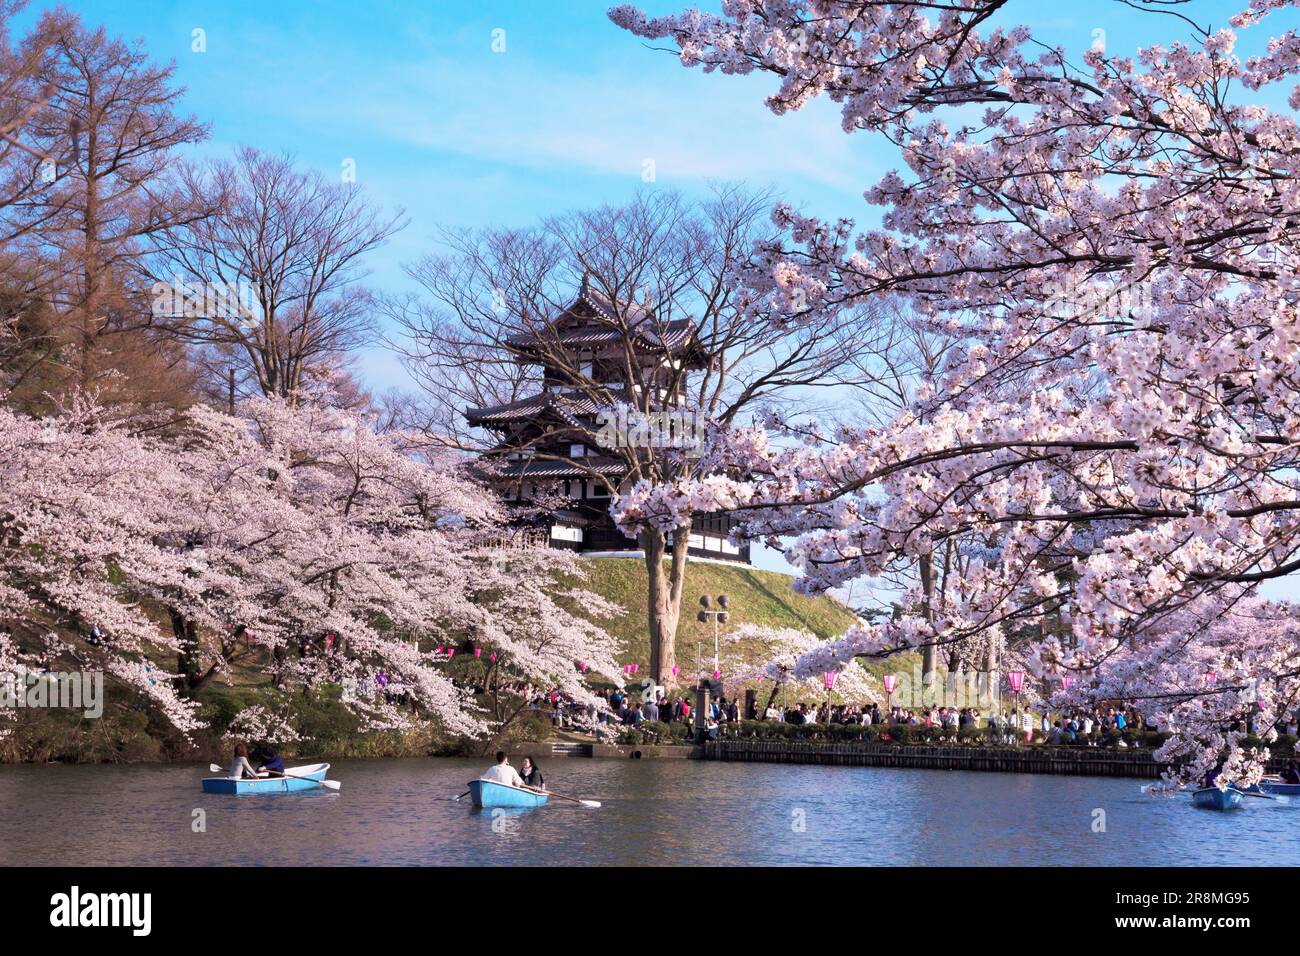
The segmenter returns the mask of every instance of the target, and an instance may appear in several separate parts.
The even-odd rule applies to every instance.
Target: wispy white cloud
[[[403,58],[376,63],[372,56],[351,62],[334,47],[326,70],[320,64],[325,51],[271,41],[265,54],[278,60],[277,72],[291,88],[263,99],[264,108],[286,122],[328,128],[377,144],[469,157],[488,164],[534,170],[640,177],[644,161],[653,160],[659,180],[716,178],[777,184],[802,180],[855,197],[881,170],[871,162],[864,138],[844,136],[833,104],[818,102],[802,113],[776,118],[761,103],[772,79],[711,77],[683,69],[668,57],[635,47],[621,64],[583,62],[563,70],[516,52],[494,55],[482,43],[482,56],[447,55],[447,44],[417,43],[403,46]]]

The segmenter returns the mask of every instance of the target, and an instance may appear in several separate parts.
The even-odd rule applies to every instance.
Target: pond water
[[[341,792],[236,797],[202,794],[199,780],[209,772],[202,766],[0,766],[0,865],[144,865],[449,865],[691,865],[882,865],[1299,865],[1300,861],[1300,801],[1248,799],[1245,809],[1226,814],[1194,809],[1186,793],[1175,798],[1147,796],[1145,780],[689,761],[556,758],[542,763],[551,789],[604,802],[597,810],[552,799],[548,807],[522,811],[482,811],[452,799],[486,764],[482,761],[443,759],[339,761],[329,775],[343,783]],[[194,832],[199,809],[206,829]]]

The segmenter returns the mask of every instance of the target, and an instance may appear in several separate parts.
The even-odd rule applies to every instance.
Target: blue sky
[[[861,193],[898,161],[880,137],[843,134],[835,104],[818,100],[800,113],[776,118],[762,106],[772,78],[706,76],[611,25],[605,15],[608,3],[573,0],[485,0],[475,3],[266,0],[70,0],[65,6],[116,35],[141,39],[157,61],[175,60],[186,108],[213,127],[201,152],[225,156],[238,144],[291,153],[303,164],[337,176],[348,159],[377,204],[405,208],[412,224],[370,259],[373,285],[392,292],[409,286],[400,266],[435,248],[434,233],[441,226],[525,225],[549,214],[628,198],[640,187],[645,160],[655,162],[655,187],[700,192],[712,178],[774,187],[787,200],[815,214],[875,220]],[[1186,36],[1186,28],[1171,16],[1139,12],[1112,0],[1079,0],[1070,4],[1013,0],[999,18],[1000,24],[1027,23],[1041,41],[1079,55],[1103,35],[1109,52],[1124,52]],[[377,393],[405,385],[406,377],[393,357],[375,348],[361,362],[362,375]],[[1221,27],[1246,0],[1201,0],[1185,9],[1199,21]],[[1280,26],[1276,15],[1243,36],[1238,53],[1253,53]],[[663,15],[685,4],[653,0],[646,12]],[[192,52],[194,30],[204,30],[206,52]],[[504,31],[505,52],[492,50],[498,30]]]
[[[355,162],[358,179],[380,205],[406,208],[412,224],[370,260],[374,285],[392,291],[408,283],[400,266],[433,249],[438,226],[525,225],[542,216],[587,205],[626,200],[642,183],[643,163],[654,161],[657,187],[700,191],[711,178],[775,187],[784,198],[816,214],[873,220],[861,192],[897,162],[881,138],[842,133],[835,104],[818,100],[800,113],[776,118],[762,106],[771,78],[706,76],[611,25],[604,2],[492,0],[473,3],[333,0],[265,2],[246,0],[73,0],[66,6],[118,36],[142,39],[156,60],[175,60],[187,108],[213,127],[201,151],[224,156],[241,143],[294,154],[301,163],[338,176],[346,159]],[[1109,50],[1132,50],[1155,39],[1183,35],[1173,17],[1138,13],[1116,2],[1010,3],[1001,22],[1027,22],[1042,40],[1081,53],[1104,31]],[[377,349],[366,356],[361,369],[376,391],[406,384],[393,358]],[[1200,19],[1222,25],[1239,3],[1211,1],[1195,5]],[[658,0],[646,8],[654,15],[680,9],[680,4]],[[205,52],[192,52],[194,30],[204,31]],[[505,52],[493,52],[496,30],[504,31]]]

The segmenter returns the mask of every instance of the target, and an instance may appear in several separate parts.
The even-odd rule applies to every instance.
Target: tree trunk
[[[174,635],[180,646],[177,659],[178,682],[180,690],[190,692],[197,690],[202,676],[199,644],[196,625],[194,621],[185,617],[182,613],[175,609],[169,609]]]
[[[773,704],[782,685],[778,682],[774,682],[766,704],[763,710],[758,716],[758,720],[765,720],[767,711],[771,709]]]
[[[932,600],[934,588],[934,579],[932,557],[927,553],[919,559],[919,571],[922,588],[922,609],[925,620],[933,625],[933,615]],[[922,703],[933,703],[933,697],[927,700],[927,696],[933,692],[937,667],[938,648],[935,644],[929,643],[922,647]]]
[[[88,391],[93,385],[95,379],[94,356],[99,331],[98,324],[101,272],[99,260],[99,181],[94,175],[95,152],[93,131],[88,146],[86,191],[84,206],[82,258],[83,282],[80,322],[81,353],[80,358],[79,375],[81,388]]]
[[[673,670],[675,663],[675,638],[680,615],[689,541],[689,527],[678,529],[674,536],[669,569],[665,572],[664,559],[668,554],[668,546],[664,534],[656,529],[647,529],[641,532],[640,541],[647,567],[648,589],[648,626],[650,642],[650,673],[655,682],[670,687],[677,683]]]

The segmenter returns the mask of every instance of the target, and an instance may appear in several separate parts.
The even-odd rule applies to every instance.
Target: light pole
[[[1023,671],[1011,671],[1007,674],[1013,692],[1016,696],[1017,704],[1017,709],[1022,702],[1021,697],[1021,691],[1025,675]],[[1022,731],[1024,724],[1024,715],[1020,716],[1021,726],[1014,729],[1013,739],[1018,738],[1018,734]],[[1030,723],[1032,729],[1032,720]]]
[[[700,622],[705,623],[712,619],[713,624],[715,651],[714,662],[714,672],[720,671],[719,642],[719,635],[718,628],[719,624],[726,624],[729,620],[729,598],[725,593],[716,597],[719,610],[712,610],[713,600],[709,595],[704,595],[699,598],[701,609],[696,617]]]

